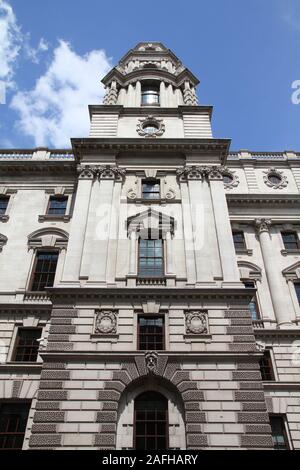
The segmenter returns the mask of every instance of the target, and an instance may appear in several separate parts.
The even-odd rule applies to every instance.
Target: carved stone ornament
[[[175,191],[173,189],[169,188],[166,193],[165,195],[166,199],[170,200],[175,199]]]
[[[281,189],[285,187],[287,187],[288,183],[287,178],[284,174],[283,172],[278,170],[273,167],[271,167],[271,168],[265,171],[264,172],[263,180],[268,187],[270,187],[274,189]]]
[[[117,311],[115,310],[98,310],[96,312],[95,333],[106,334],[116,334],[117,332]]]
[[[131,200],[135,200],[137,198],[137,194],[135,189],[131,188],[127,191],[127,198]]]
[[[234,170],[230,170],[226,168],[224,168],[222,172],[223,180],[225,189],[232,189],[238,186],[239,184],[239,178]],[[228,181],[227,181],[223,178],[225,177],[228,176]]]
[[[95,175],[95,170],[91,167],[87,167],[89,166],[83,168],[83,169],[79,167],[78,169],[79,175],[79,179],[94,179]]]
[[[261,342],[257,341],[256,341],[255,345],[257,350],[261,352],[264,352],[265,350],[265,344]]]
[[[201,181],[205,178],[211,180],[221,180],[223,171],[224,171],[224,167],[214,166],[200,166],[192,165],[176,171],[178,181],[197,180]]]
[[[157,118],[152,115],[149,115],[144,118],[139,119],[136,130],[139,135],[148,138],[153,138],[160,137],[165,131],[165,124],[163,123],[163,119]]]
[[[100,180],[103,179],[112,179],[118,181],[124,181],[125,177],[125,170],[115,167],[109,166],[111,165],[105,165],[107,166],[100,167],[97,172],[97,176],[98,176]]]
[[[207,334],[208,332],[208,323],[207,312],[205,311],[200,311],[196,310],[198,311],[191,311],[185,312],[185,316],[186,332],[188,334]]]
[[[255,226],[258,234],[262,233],[263,232],[269,232],[271,225],[271,220],[262,218],[263,219],[255,219]]]
[[[158,355],[156,352],[150,351],[145,353],[145,361],[146,369],[149,374],[153,374],[157,372]]]
[[[117,104],[118,94],[116,83],[117,82],[113,81],[110,86],[111,87],[106,89],[106,93],[103,100],[103,104],[106,105],[115,105]]]

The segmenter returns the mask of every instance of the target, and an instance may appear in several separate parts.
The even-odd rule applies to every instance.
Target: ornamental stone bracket
[[[191,180],[196,180],[203,181],[203,179],[212,180],[222,180],[223,177],[224,167],[218,166],[200,166],[192,165],[176,171],[176,175],[179,182],[183,182]]]
[[[88,165],[82,168],[81,166],[78,167],[79,179],[94,179],[98,178],[100,180],[112,180],[125,182],[125,170],[113,166],[107,165],[99,166],[95,165],[91,166]]]
[[[146,370],[148,374],[155,374],[157,371],[158,358],[158,354],[156,352],[150,351],[145,353],[145,362]]]
[[[106,334],[113,335],[117,334],[117,317],[118,313],[117,310],[96,310],[96,316],[94,332],[96,334],[101,334],[105,335]]]
[[[208,315],[207,311],[201,311],[197,310],[195,311],[186,311],[185,314],[185,320],[186,334],[208,334]]]

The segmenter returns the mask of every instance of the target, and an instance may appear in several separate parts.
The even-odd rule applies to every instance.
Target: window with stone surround
[[[149,179],[145,180],[142,180],[142,198],[147,200],[151,199],[160,199],[160,180],[156,179]]]
[[[164,320],[164,316],[156,316],[150,315],[146,316],[138,315],[138,350],[154,351],[163,350],[165,349],[165,341]]]
[[[164,262],[163,243],[163,239],[144,239],[140,238],[139,241],[139,253],[138,272],[138,276],[142,278],[162,278],[164,275]]]
[[[38,340],[42,335],[42,328],[18,328],[15,346],[14,351],[12,357],[12,361],[21,362],[36,362],[38,356],[39,344]]]
[[[300,249],[300,244],[297,232],[289,231],[284,231],[286,232],[281,232],[281,234],[284,246],[286,250],[296,250]]]
[[[236,230],[232,232],[235,251],[244,250],[246,249],[246,246],[245,239],[243,231],[236,231]]]
[[[285,417],[281,415],[270,415],[270,422],[273,441],[275,451],[276,450],[289,450],[290,448],[289,442],[287,434],[285,421]]]
[[[275,376],[272,361],[271,354],[270,350],[265,350],[262,357],[259,362],[261,375],[263,381],[273,381],[275,380]]]
[[[252,320],[258,320],[260,319],[260,315],[258,305],[257,298],[256,294],[255,294],[250,301],[248,305],[250,312],[251,312]],[[245,281],[244,284],[245,288],[255,288],[256,286],[254,281]]]
[[[164,450],[168,449],[168,400],[160,393],[153,391],[149,391],[141,394],[135,399],[134,412],[134,450]]]
[[[0,196],[0,216],[5,215],[6,213],[9,201],[9,196]]]
[[[38,251],[36,254],[30,287],[30,291],[43,291],[48,287],[52,287],[54,283],[55,276],[57,264],[58,260],[59,252],[55,250],[51,251]]]
[[[30,407],[30,402],[0,402],[0,450],[13,450],[22,449],[28,418]]]
[[[60,196],[53,195],[49,197],[49,201],[47,209],[47,215],[60,216],[62,216],[66,214],[68,200],[68,196]]]

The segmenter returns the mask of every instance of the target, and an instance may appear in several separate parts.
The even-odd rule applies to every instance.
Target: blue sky
[[[69,137],[87,136],[88,122],[87,103],[100,103],[103,93],[99,80],[112,65],[116,64],[123,54],[140,41],[160,41],[170,48],[200,80],[198,95],[200,104],[214,105],[213,124],[214,136],[232,138],[231,149],[270,150],[300,150],[300,104],[292,103],[292,83],[300,78],[300,0],[192,0],[180,3],[168,0],[153,0],[149,3],[134,0],[107,2],[96,0],[0,0],[0,83],[5,85],[5,104],[0,104],[0,147],[28,148],[38,146],[69,147]]]

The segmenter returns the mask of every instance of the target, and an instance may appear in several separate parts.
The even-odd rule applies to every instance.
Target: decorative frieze
[[[194,311],[186,311],[185,314],[185,318],[186,334],[207,334],[208,332],[208,316],[207,311],[201,311],[198,310]]]
[[[95,334],[117,334],[117,316],[118,312],[115,310],[98,310],[97,312],[96,310],[95,330]]]

